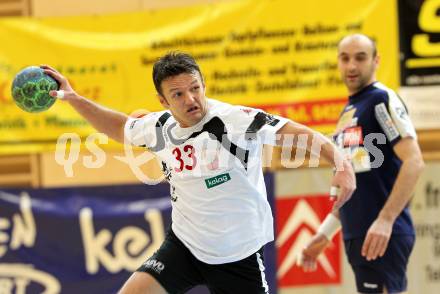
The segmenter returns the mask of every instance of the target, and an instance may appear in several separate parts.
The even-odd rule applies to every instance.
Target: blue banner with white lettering
[[[0,189],[0,293],[44,293],[48,294],[63,293],[95,293],[116,293],[130,275],[134,271],[160,246],[171,221],[171,204],[168,184],[159,184],[154,186],[140,185],[46,189]],[[271,293],[275,293],[274,249],[271,245],[266,247],[267,276],[269,284],[272,288]],[[266,175],[269,198],[273,202],[273,184],[272,175]],[[198,287],[189,293],[208,293],[205,287]]]

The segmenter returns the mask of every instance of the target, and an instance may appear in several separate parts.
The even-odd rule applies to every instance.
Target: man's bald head
[[[357,34],[348,35],[344,37],[339,41],[338,46],[338,51],[340,54],[342,48],[346,45],[352,42],[357,42],[363,45],[366,49],[369,48],[373,58],[377,56],[377,50],[376,43],[373,39],[366,35],[357,33]]]

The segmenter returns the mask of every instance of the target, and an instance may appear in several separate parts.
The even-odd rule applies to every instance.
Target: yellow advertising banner
[[[78,93],[106,106],[127,113],[141,108],[155,111],[163,109],[157,99],[151,76],[152,65],[157,58],[171,50],[185,51],[194,54],[205,76],[208,96],[227,102],[257,107],[280,114],[325,132],[331,132],[347,95],[338,73],[336,60],[338,39],[347,34],[362,32],[375,38],[382,58],[379,79],[392,88],[398,87],[398,66],[397,17],[395,1],[378,0],[336,1],[240,0],[180,8],[111,15],[37,19],[29,18],[7,18],[0,20],[0,153],[36,152],[53,149],[57,139],[62,133],[73,132],[85,139],[93,130],[68,104],[58,100],[48,111],[37,114],[25,113],[14,104],[10,93],[11,83],[17,71],[29,65],[50,64],[67,76]]]

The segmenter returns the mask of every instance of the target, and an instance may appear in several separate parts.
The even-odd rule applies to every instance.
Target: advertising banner
[[[99,16],[85,16],[57,18],[8,18],[0,20],[0,129],[0,153],[16,153],[47,150],[53,150],[57,137],[66,132],[76,132],[82,139],[92,132],[92,127],[66,103],[59,101],[47,111],[37,114],[25,113],[13,103],[10,93],[11,83],[15,74],[22,68],[29,65],[50,64],[67,77],[78,93],[106,106],[128,113],[141,108],[153,111],[161,110],[151,78],[153,63],[166,52],[177,50],[193,53],[204,73],[208,96],[227,102],[257,107],[282,115],[325,132],[331,132],[345,102],[347,93],[337,71],[337,42],[346,34],[361,32],[371,35],[376,40],[383,59],[379,76],[381,81],[391,87],[398,87],[397,30],[396,24],[397,12],[395,1],[370,0],[352,1],[316,1],[264,0],[260,1],[238,0],[180,8]]]
[[[400,74],[402,87],[399,92],[409,108],[410,114],[417,129],[436,129],[440,128],[440,105],[439,101],[440,83],[440,16],[438,12],[440,8],[440,1],[436,0],[423,0],[419,1],[405,0],[398,0],[399,21],[401,66]]]
[[[116,293],[131,273],[135,270],[159,247],[170,224],[170,215],[171,211],[168,186],[164,185],[150,186],[137,185],[133,186],[23,190],[0,190],[0,277],[2,293],[44,293],[48,294],[63,293]]]
[[[168,183],[159,185],[134,185],[22,190],[14,189],[0,190],[0,294],[34,294],[38,293],[53,294],[69,294],[86,293],[103,294],[116,293],[132,273],[155,252],[162,242],[171,223],[171,203]],[[271,293],[277,293],[275,268],[276,254],[273,241],[264,248],[266,277]],[[273,175],[268,173],[265,177],[269,202],[273,205]],[[187,293],[194,294],[205,294],[209,293],[205,286],[198,286]]]

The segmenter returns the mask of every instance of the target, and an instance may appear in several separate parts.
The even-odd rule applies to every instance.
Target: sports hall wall
[[[67,76],[80,93],[100,103],[127,113],[160,109],[151,80],[151,66],[154,59],[169,50],[177,49],[191,52],[197,57],[206,78],[208,96],[231,103],[251,106],[282,115],[326,133],[331,133],[347,95],[336,69],[336,43],[344,34],[359,32],[368,34],[376,39],[381,59],[378,79],[398,91],[407,104],[416,127],[427,167],[418,185],[411,205],[418,237],[409,269],[409,293],[440,293],[439,198],[440,155],[439,64],[440,52],[438,42],[440,0],[413,1],[308,1],[269,0],[191,1],[98,1],[0,0],[0,90],[0,293],[73,293],[113,293],[136,267],[160,244],[170,216],[168,189],[165,184],[147,185],[141,183],[161,180],[160,168],[150,154],[138,149],[124,148],[98,134],[68,106],[59,101],[49,110],[40,114],[26,114],[14,105],[9,90],[14,74],[24,66],[45,63],[51,64]],[[294,263],[291,253],[301,248],[328,212],[329,204],[327,200],[331,171],[325,163],[316,168],[307,168],[309,162],[295,162],[295,151],[282,154],[280,149],[267,147],[263,156],[270,202],[275,212],[277,241],[266,250],[268,277],[273,293],[353,293],[355,288],[352,274],[345,258],[339,235],[320,261],[317,274],[304,274]],[[200,288],[193,293],[207,293]]]

